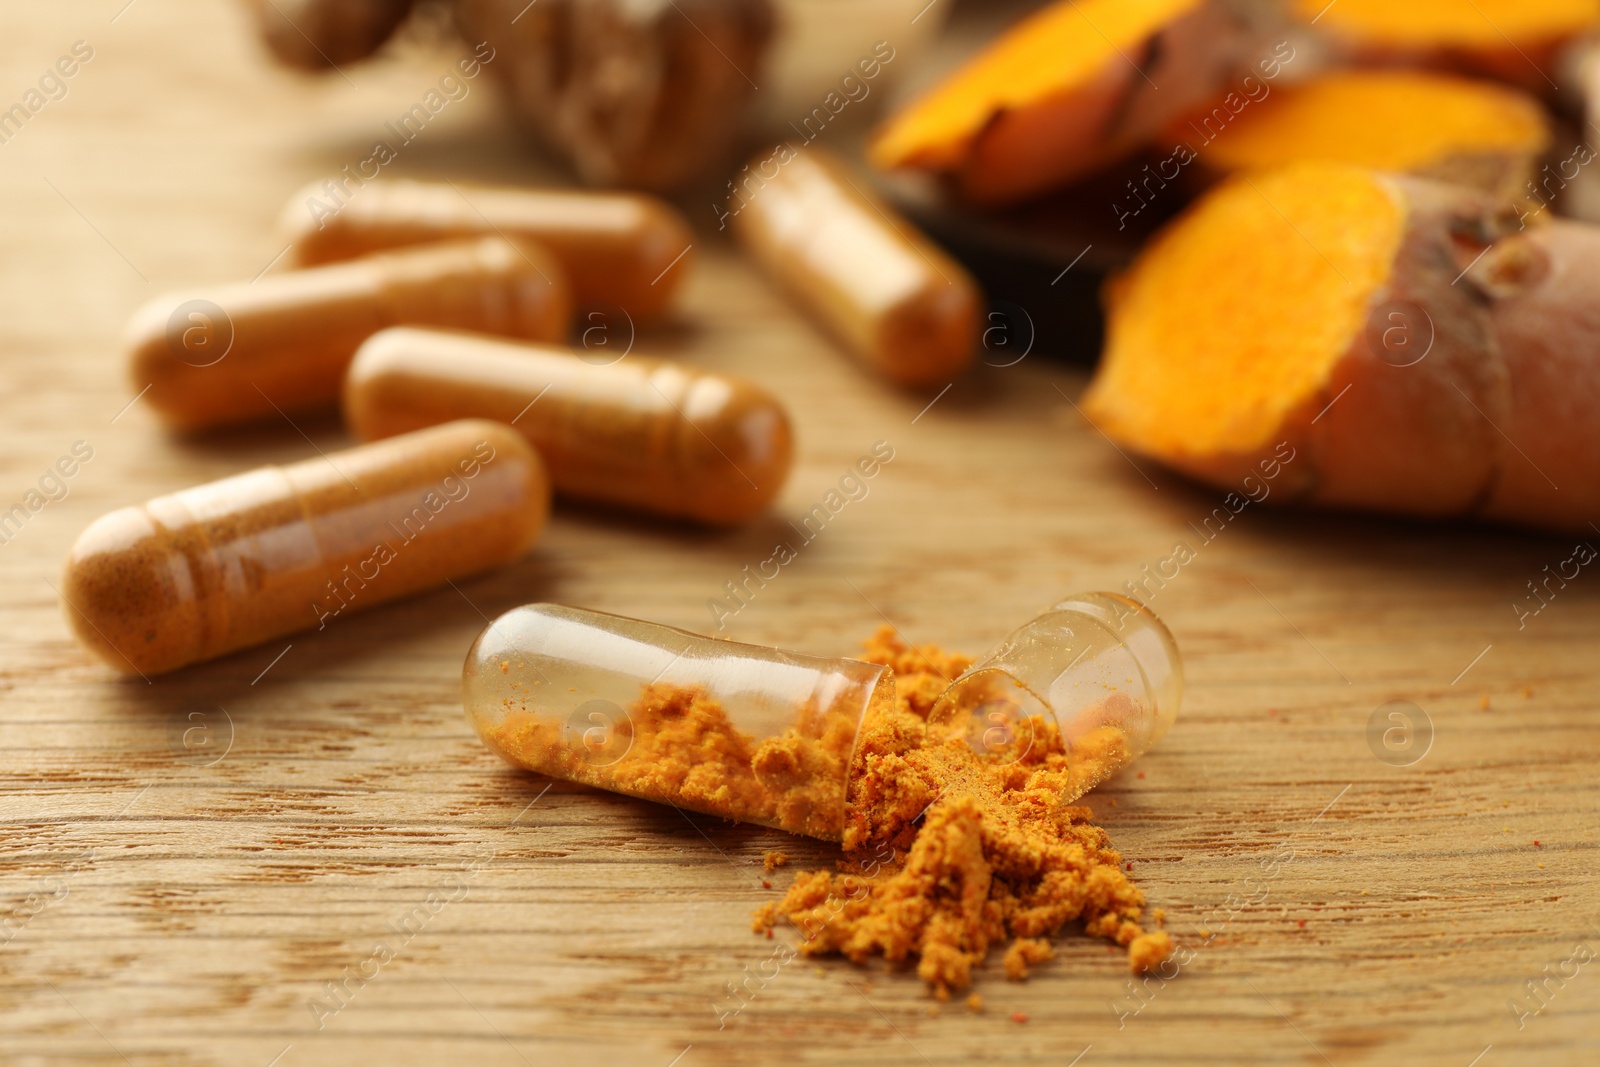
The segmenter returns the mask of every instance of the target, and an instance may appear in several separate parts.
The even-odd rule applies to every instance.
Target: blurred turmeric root
[[[378,49],[408,16],[413,0],[249,0],[261,37],[275,58],[288,66],[303,70],[329,69],[364,58]]]
[[[506,89],[519,120],[547,146],[567,160],[588,184],[666,191],[689,182],[730,152],[746,103],[760,80],[774,21],[770,0],[544,0],[530,7],[526,0],[456,0],[457,20],[469,41],[487,40],[503,58],[492,70]]]
[[[1230,77],[1255,74],[1240,68],[1254,35],[1230,0],[1060,0],[1013,27],[938,86],[891,118],[876,134],[869,156],[877,167],[922,169],[945,176],[963,197],[978,203],[1002,203],[1020,200],[1093,173],[1147,145],[1171,122],[1223,93]],[[1293,57],[1292,47],[1261,60],[1271,72]]]
[[[1537,98],[1499,83],[1425,71],[1393,70],[1334,70],[1279,89],[1238,116],[1203,112],[1174,125],[1168,132],[1172,142],[1193,144],[1199,173],[1207,176],[1266,170],[1301,162],[1338,162],[1474,186],[1508,201],[1531,192],[1541,160],[1553,142],[1551,122]]]
[[[1232,489],[1264,464],[1282,463],[1278,484],[1304,502],[1443,518],[1467,515],[1550,530],[1590,532],[1600,517],[1600,436],[1594,432],[1594,413],[1600,410],[1600,227],[1560,220],[1525,228],[1504,206],[1479,191],[1333,164],[1305,164],[1223,182],[1154,239],[1131,268],[1108,287],[1109,323],[1104,359],[1084,401],[1085,412],[1114,441],[1210,483]]]
[[[1335,57],[1349,61],[1389,65],[1424,66],[1498,78],[1543,94],[1555,94],[1561,51],[1600,24],[1600,0],[1337,0],[1293,0],[1292,11],[1334,46]]]
[[[677,188],[706,173],[730,152],[749,98],[761,76],[774,21],[770,0],[539,0],[455,0],[455,16],[464,36],[473,43],[487,42],[498,59],[486,67],[506,92],[519,121],[590,184],[662,191]],[[302,70],[328,69],[371,55],[391,36],[412,7],[412,0],[250,0],[263,41],[279,61]]]

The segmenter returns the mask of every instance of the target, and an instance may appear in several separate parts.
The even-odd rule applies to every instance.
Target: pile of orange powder
[[[859,963],[877,954],[892,962],[918,957],[918,973],[940,999],[968,986],[992,944],[1009,940],[1003,963],[1008,978],[1024,979],[1030,966],[1054,957],[1048,938],[1069,921],[1082,920],[1086,933],[1127,946],[1131,969],[1142,972],[1160,964],[1174,949],[1168,933],[1142,927],[1145,896],[1124,873],[1123,860],[1087,808],[1062,802],[1105,776],[1107,765],[1120,761],[1121,735],[1110,729],[1079,739],[1069,755],[1052,721],[1030,719],[1026,747],[1015,754],[974,752],[961,733],[929,723],[935,699],[971,662],[931,646],[910,648],[886,626],[865,643],[865,659],[895,670],[897,706],[862,723],[852,766],[849,815],[843,838],[846,856],[835,871],[802,872],[782,900],[758,910],[753,927],[763,933],[782,920],[801,930],[805,955],[841,954]]]
[[[974,708],[956,707],[946,721],[929,721],[937,698],[971,661],[930,646],[909,648],[886,626],[865,643],[864,659],[894,670],[894,696],[875,699],[858,727],[849,707],[798,707],[793,725],[777,736],[757,740],[738,729],[718,702],[701,689],[664,683],[647,684],[615,729],[620,756],[590,759],[567,743],[561,723],[532,714],[527,701],[507,698],[505,718],[485,738],[520,766],[635,796],[841,842],[847,855],[835,871],[802,872],[782,900],[759,909],[754,928],[766,934],[781,920],[801,930],[805,955],[840,954],[860,963],[877,954],[893,962],[919,958],[918,973],[941,999],[968,986],[993,943],[1010,940],[1003,961],[1008,978],[1025,979],[1029,966],[1053,957],[1049,938],[1069,921],[1082,920],[1087,933],[1126,946],[1134,971],[1151,970],[1174,949],[1168,933],[1141,926],[1145,897],[1123,872],[1123,860],[1086,808],[1070,803],[1125,762],[1124,734],[1104,725],[1065,745],[1053,720],[1037,716],[1014,722],[1010,743],[975,751],[964,729]],[[961,696],[982,709],[989,694],[979,685]]]

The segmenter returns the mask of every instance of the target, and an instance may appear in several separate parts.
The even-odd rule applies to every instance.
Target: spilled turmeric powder
[[[1022,751],[978,753],[949,723],[929,720],[939,694],[971,661],[931,646],[910,648],[886,626],[865,643],[865,659],[895,670],[896,704],[863,722],[853,758],[843,860],[836,871],[802,872],[782,900],[759,909],[752,925],[761,934],[785,921],[803,932],[802,954],[839,954],[859,963],[879,954],[891,963],[918,958],[917,972],[941,1001],[969,985],[992,944],[1011,938],[1003,963],[1007,976],[1017,981],[1054,955],[1048,939],[1069,921],[1083,920],[1085,932],[1128,947],[1130,965],[1137,971],[1158,966],[1174,949],[1169,934],[1141,926],[1145,897],[1123,872],[1123,860],[1086,808],[1061,802],[1087,779],[1096,781],[1122,762],[1118,730],[1105,726],[1067,748],[1053,721],[1035,717]]]
[[[1144,895],[1123,872],[1123,861],[1087,809],[1070,803],[1128,761],[1134,751],[1120,725],[1134,720],[1126,692],[1112,691],[1074,720],[1079,732],[1068,746],[1053,714],[1028,714],[995,676],[976,671],[959,687],[949,685],[972,661],[931,646],[912,649],[886,627],[865,642],[864,661],[836,661],[871,684],[865,697],[859,685],[831,687],[762,721],[735,714],[702,685],[648,681],[625,709],[598,699],[581,703],[565,722],[548,712],[550,680],[516,682],[494,703],[499,714],[476,719],[486,744],[516,765],[633,796],[839,842],[846,853],[837,871],[801,872],[782,900],[757,912],[754,928],[767,936],[781,920],[802,930],[805,955],[840,954],[860,963],[877,954],[892,962],[918,959],[918,972],[941,1000],[968,986],[992,944],[1009,940],[1003,970],[1016,981],[1055,954],[1048,939],[1069,921],[1081,920],[1087,933],[1126,946],[1134,969],[1154,968],[1173,951],[1168,934],[1142,926]],[[767,852],[762,863],[768,873],[788,862],[782,852]],[[506,677],[517,664],[494,660]]]

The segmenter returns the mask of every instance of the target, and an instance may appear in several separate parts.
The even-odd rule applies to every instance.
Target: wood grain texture
[[[1594,1062],[1600,965],[1571,965],[1577,945],[1600,946],[1595,773],[1600,577],[1584,571],[1521,629],[1512,606],[1572,545],[1510,532],[1246,509],[1208,544],[1194,530],[1219,500],[1121,456],[1074,412],[1083,374],[1039,359],[980,369],[937,400],[886,390],[791,313],[705,225],[682,316],[634,349],[749,375],[788,398],[798,424],[800,463],[776,513],[741,530],[713,534],[563,506],[534,555],[496,574],[152,683],[116,679],[73,645],[51,586],[69,541],[99,512],[261,463],[298,459],[346,442],[331,420],[189,443],[164,437],[122,377],[117,336],[136,303],[178,284],[256,275],[280,250],[272,220],[291,190],[367,155],[384,122],[409,107],[449,68],[450,52],[417,40],[383,62],[308,82],[266,67],[234,5],[181,0],[7,5],[0,35],[0,103],[10,103],[80,38],[96,55],[0,152],[0,502],[9,508],[79,439],[95,457],[0,550],[7,636],[0,657],[0,1062],[259,1065],[470,1062],[488,1064],[1008,1063],[1481,1064]],[[512,772],[478,745],[458,705],[459,664],[486,615],[545,598],[707,630],[708,600],[770,548],[876,440],[892,442],[896,459],[727,625],[728,636],[833,656],[887,619],[913,640],[978,652],[1064,592],[1121,586],[1186,540],[1197,555],[1152,598],[1185,651],[1190,693],[1177,727],[1151,756],[1089,799],[1190,958],[1177,979],[1131,994],[1121,953],[1070,933],[1026,985],[983,972],[986,1015],[949,1007],[937,1019],[914,976],[831,961],[790,963],[732,1016],[725,986],[761,969],[775,944],[750,935],[747,914],[787,884],[762,887],[761,851],[782,846],[801,864],[830,862],[829,848]],[[544,181],[478,85],[400,153],[393,174]],[[1431,749],[1413,766],[1388,766],[1369,743],[1369,718],[1388,700],[1414,701],[1431,721]],[[367,970],[335,1014],[315,1011],[327,983]]]

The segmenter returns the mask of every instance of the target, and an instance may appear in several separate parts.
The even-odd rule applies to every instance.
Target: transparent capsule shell
[[[893,706],[894,686],[890,668],[849,659],[825,659],[710,638],[663,625],[556,605],[537,604],[516,608],[495,620],[476,640],[464,664],[463,697],[468,716],[485,744],[509,762],[526,769],[655,802],[838,841],[844,829],[849,768],[858,729],[864,715]]]
[[[483,743],[510,763],[533,771],[677,807],[836,841],[850,821],[851,775],[858,772],[856,744],[864,723],[895,708],[895,681],[891,668],[850,659],[826,659],[705,637],[667,626],[549,603],[516,608],[492,622],[469,651],[463,674],[463,704]],[[1150,610],[1123,596],[1095,593],[1070,597],[1028,622],[948,685],[930,711],[928,744],[962,740],[989,764],[1051,759],[1069,771],[1065,800],[1072,801],[1153,746],[1175,719],[1182,692],[1182,666],[1172,636]]]
[[[1086,593],[1066,598],[1018,629],[956,679],[936,701],[929,723],[947,732],[964,735],[969,746],[991,761],[1010,762],[1024,758],[1038,746],[1058,746],[1069,758],[1075,775],[1066,801],[1074,800],[1156,745],[1175,720],[1183,693],[1183,669],[1177,646],[1166,626],[1142,603],[1114,593]]]

